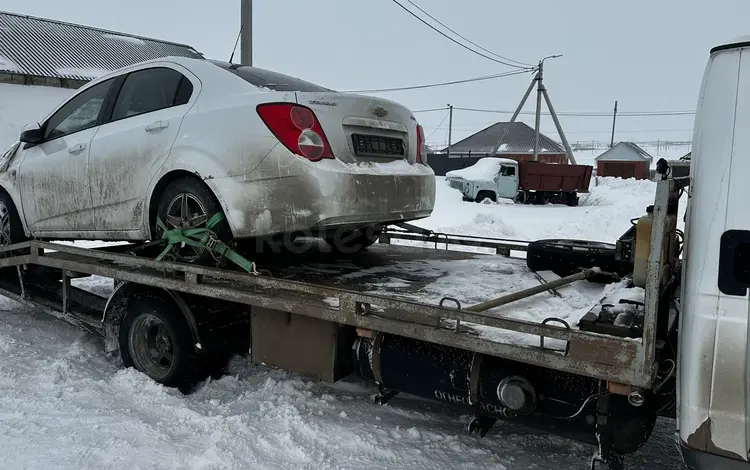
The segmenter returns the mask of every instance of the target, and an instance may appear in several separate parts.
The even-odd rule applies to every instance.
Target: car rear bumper
[[[427,166],[415,165],[388,167],[347,165],[337,161],[303,162],[304,168],[292,175],[254,179],[250,175],[207,180],[221,201],[234,236],[238,239],[260,237],[289,232],[302,232],[313,235],[343,227],[352,228],[419,219],[430,215],[435,205],[435,173]]]

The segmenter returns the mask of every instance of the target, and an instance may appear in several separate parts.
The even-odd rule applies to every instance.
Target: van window
[[[726,295],[741,296],[746,296],[750,285],[750,231],[744,230],[728,230],[722,235],[720,243],[718,285],[720,291]]]

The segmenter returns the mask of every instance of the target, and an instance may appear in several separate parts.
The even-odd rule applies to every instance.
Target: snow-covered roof
[[[498,122],[450,146],[451,154],[487,154],[491,152],[498,141],[502,136],[507,126],[512,125],[497,154],[533,154],[535,139],[535,130],[523,122],[510,123],[506,122]],[[566,152],[562,146],[540,132],[539,141],[539,154],[562,154]]]
[[[618,143],[595,158],[596,161],[645,161],[652,162],[653,158],[651,155],[636,144],[632,142],[624,142],[618,142]]]
[[[147,60],[171,56],[202,58],[204,57],[191,46],[64,22],[0,11],[0,73],[8,73],[51,78],[81,80],[87,81],[123,67]]]
[[[463,169],[450,171],[446,173],[446,178],[461,178],[470,181],[493,181],[494,176],[498,173],[501,165],[518,165],[517,161],[509,159],[496,157],[485,157],[480,159],[473,165]]]

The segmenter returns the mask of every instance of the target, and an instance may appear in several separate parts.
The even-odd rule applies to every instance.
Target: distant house
[[[596,159],[597,176],[608,176],[625,178],[648,179],[650,166],[654,158],[635,143],[631,142],[620,142],[600,155]]]
[[[67,88],[77,88],[89,81],[114,70],[146,60],[172,56],[203,58],[202,54],[187,45],[41,18],[0,11],[0,83],[49,86]]]
[[[535,130],[523,122],[498,122],[450,146],[450,159],[447,154],[448,147],[435,154],[429,155],[428,162],[437,175],[443,176],[446,172],[471,166],[483,157],[490,156],[496,144],[509,125],[510,127],[504,141],[499,148],[496,156],[520,161],[532,159],[534,154]],[[545,135],[540,133],[539,138],[539,161],[554,163],[566,163],[567,159],[564,148],[559,144]]]

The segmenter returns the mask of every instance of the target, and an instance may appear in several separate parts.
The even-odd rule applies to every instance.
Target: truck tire
[[[201,378],[200,373],[203,369],[193,345],[192,336],[188,323],[177,307],[166,300],[155,296],[129,298],[127,303],[128,307],[119,329],[119,342],[121,358],[125,367],[132,367],[148,376],[155,381],[169,387],[188,387]]]
[[[573,207],[578,206],[579,202],[579,198],[577,194],[578,193],[573,192],[571,193],[567,193],[565,196],[565,202],[567,206]]]
[[[475,200],[475,202],[480,203],[482,203],[485,199],[489,199],[493,202],[497,202],[497,198],[495,193],[491,191],[479,191]]]
[[[540,240],[529,243],[527,250],[527,267],[533,271],[551,271],[562,277],[578,273],[581,269],[598,267],[603,271],[617,274],[621,276],[632,272],[632,265],[626,262],[617,260],[615,256],[616,251],[614,244],[582,240],[551,239],[547,240]]]

